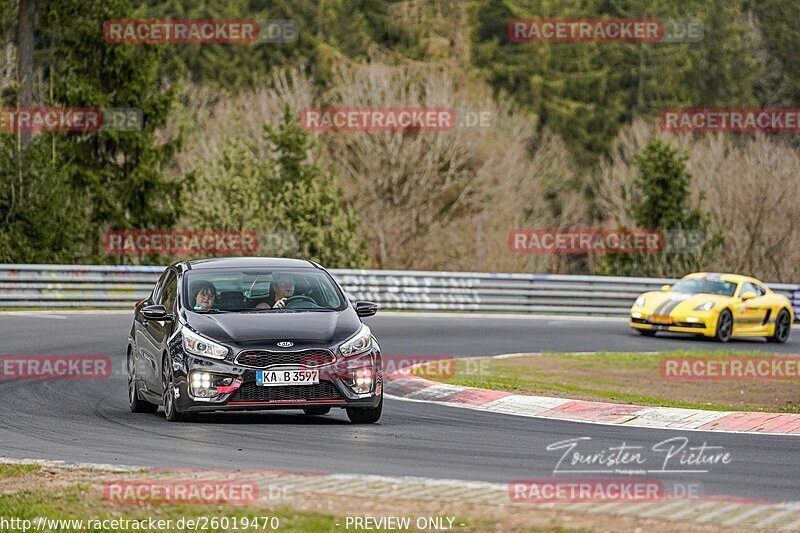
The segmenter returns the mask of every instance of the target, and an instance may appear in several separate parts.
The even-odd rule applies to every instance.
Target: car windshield
[[[726,296],[733,296],[736,288],[736,283],[720,280],[714,280],[698,278],[691,278],[682,280],[676,283],[671,290],[675,292],[694,294],[712,294]]]
[[[184,276],[183,293],[185,307],[199,313],[244,312],[283,312],[343,310],[346,306],[344,297],[328,274],[317,269],[240,269],[206,269],[190,271]]]

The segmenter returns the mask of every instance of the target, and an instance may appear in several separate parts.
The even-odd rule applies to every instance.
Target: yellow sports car
[[[672,286],[664,285],[659,292],[647,292],[638,297],[630,311],[630,326],[643,335],[652,336],[659,331],[687,333],[713,337],[719,341],[726,342],[732,337],[764,336],[771,342],[785,343],[789,337],[794,318],[791,303],[787,297],[775,293],[758,280],[750,277],[734,274],[694,273],[686,276]]]

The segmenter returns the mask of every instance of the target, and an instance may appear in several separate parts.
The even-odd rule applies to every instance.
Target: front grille
[[[334,362],[335,358],[331,351],[323,349],[311,349],[307,350],[282,352],[259,350],[244,351],[237,356],[235,362],[240,365],[255,368],[267,368],[271,366],[282,365],[302,365],[308,367],[316,367]]]
[[[639,318],[631,318],[631,323],[648,324],[655,326],[664,327],[672,327],[693,328],[702,329],[706,327],[705,323],[701,322],[697,323],[683,322],[675,322],[668,324],[652,323],[648,320]]]
[[[337,400],[342,399],[340,392],[331,382],[322,381],[318,384],[309,385],[267,386],[260,386],[253,382],[244,383],[234,394],[230,400],[231,402],[242,401],[262,402],[287,401]]]
[[[706,327],[704,323],[700,322],[701,323],[679,322],[672,324],[677,327],[690,328],[695,328],[702,329]]]

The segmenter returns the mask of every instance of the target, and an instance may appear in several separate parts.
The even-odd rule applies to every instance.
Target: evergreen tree
[[[70,177],[76,170],[73,162],[52,159],[53,149],[69,148],[53,134],[45,134],[34,138],[26,150],[27,160],[24,171],[21,167],[16,136],[0,132],[0,262],[19,263],[84,263],[87,251],[82,241],[86,235],[93,235],[86,216],[90,209],[88,198],[82,195],[71,186]]]
[[[761,51],[766,58],[764,67],[757,85],[756,93],[759,105],[766,107],[791,107],[800,101],[800,56],[797,52],[800,47],[800,19],[798,15],[796,3],[783,0],[748,0],[745,5],[752,14],[761,40]]]
[[[366,59],[374,45],[392,46],[402,41],[404,35],[388,25],[389,0],[231,0],[224,2],[209,0],[168,0],[164,2],[133,0],[142,18],[254,20],[260,22],[271,20],[292,20],[298,25],[297,41],[283,43],[271,42],[241,43],[188,43],[177,46],[166,47],[160,74],[171,80],[177,73],[196,83],[232,92],[257,86],[269,80],[274,68],[304,65],[318,78],[325,81],[336,58]]]
[[[535,0],[474,0],[472,12],[474,63],[486,72],[489,80],[498,92],[508,94],[542,126],[548,126],[561,134],[580,162],[589,166],[608,153],[621,125],[640,114],[658,117],[662,109],[676,107],[717,107],[753,105],[755,88],[763,66],[753,51],[758,40],[747,22],[742,0],[691,0],[672,4],[654,3],[647,0],[621,0],[610,2]],[[512,19],[545,19],[605,18],[654,18],[666,21],[696,19],[704,24],[704,35],[700,42],[543,42],[515,43],[508,38],[508,24]]]
[[[691,176],[686,167],[688,155],[659,140],[653,140],[634,158],[641,174],[635,183],[642,200],[632,206],[632,216],[639,227],[651,229],[659,228],[696,229],[702,225],[703,215],[699,210],[689,207]]]
[[[684,82],[700,94],[700,99],[688,104],[700,107],[747,107],[756,105],[755,91],[758,80],[762,73],[763,66],[755,54],[757,39],[746,18],[741,0],[707,0],[705,9],[701,16],[704,23],[704,34],[696,65]]]
[[[700,90],[685,82],[699,62],[700,49],[703,45],[702,41],[694,42],[619,43],[623,61],[620,66],[620,88],[625,92],[626,122],[639,115],[659,116],[661,109],[701,102]],[[707,0],[688,0],[678,3],[654,3],[648,0],[628,0],[624,2],[614,3],[603,14],[612,17],[657,19],[664,23],[665,34],[672,22],[695,21],[702,22],[698,14],[703,12],[703,3]]]
[[[156,142],[154,131],[165,124],[173,97],[171,91],[160,86],[156,73],[159,55],[155,47],[115,45],[105,42],[102,22],[131,15],[128,2],[121,0],[43,0],[38,2],[35,24],[35,78],[44,81],[36,89],[33,106],[96,108],[124,107],[141,109],[144,120],[143,130],[128,132],[93,131],[85,132],[59,132],[35,135],[31,144],[20,153],[13,135],[2,134],[2,169],[0,173],[0,218],[4,223],[2,239],[8,247],[3,255],[9,260],[68,260],[86,262],[105,262],[110,259],[101,252],[103,231],[110,229],[170,227],[179,211],[179,188],[164,179],[163,170],[173,154],[174,144]]]
[[[142,111],[143,122],[141,131],[105,131],[86,133],[61,133],[64,143],[54,152],[56,167],[67,165],[71,187],[90,200],[90,208],[86,214],[95,233],[75,240],[91,243],[90,260],[106,262],[108,258],[101,252],[102,234],[107,229],[125,229],[170,228],[180,213],[180,184],[165,179],[164,172],[172,157],[177,144],[176,140],[156,141],[156,131],[165,125],[174,100],[174,88],[161,86],[157,70],[163,52],[158,46],[107,43],[103,34],[103,24],[106,20],[132,18],[133,12],[127,0],[45,0],[40,4],[38,27],[41,41],[54,44],[48,62],[43,64],[50,86],[49,106],[108,108],[134,108]]]
[[[617,66],[621,60],[620,47],[614,43],[588,42],[575,43],[543,42],[518,43],[509,41],[508,24],[512,19],[555,18],[591,18],[598,15],[596,5],[578,0],[559,2],[551,0],[503,0],[499,3],[488,0],[477,1],[473,11],[475,63],[488,71],[490,80],[498,91],[507,92],[518,102],[532,113],[541,125],[548,125],[569,141],[575,155],[582,164],[590,164],[607,151],[622,122],[624,111],[624,94],[618,89],[619,77]]]
[[[329,267],[364,268],[367,263],[365,248],[358,235],[359,221],[355,212],[343,205],[343,192],[335,186],[335,177],[332,171],[324,171],[309,158],[315,147],[313,140],[297,121],[296,114],[287,108],[282,123],[276,127],[264,125],[264,141],[270,146],[271,157],[266,161],[259,160],[254,145],[244,143],[228,144],[220,157],[209,165],[199,166],[193,177],[192,197],[197,200],[195,208],[186,215],[188,225],[197,229],[252,230],[259,232],[262,238],[260,253],[267,255],[290,255],[315,260]]]
[[[637,229],[660,230],[664,237],[664,249],[658,253],[626,254],[607,254],[597,272],[601,274],[644,276],[681,276],[691,271],[699,270],[708,262],[714,251],[721,243],[719,237],[710,235],[709,227],[710,219],[700,208],[691,205],[690,190],[692,177],[685,165],[688,155],[659,140],[653,140],[635,156],[635,160],[640,172],[635,182],[636,198],[632,201],[630,213]]]

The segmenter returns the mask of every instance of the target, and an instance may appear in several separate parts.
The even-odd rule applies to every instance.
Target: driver
[[[278,275],[277,280],[273,282],[273,287],[271,287],[270,292],[274,293],[274,296],[272,305],[266,302],[257,305],[255,309],[265,309],[272,308],[276,309],[284,307],[286,300],[294,295],[295,285],[294,279],[292,275],[288,273],[283,273]]]
[[[193,297],[194,303],[193,310],[207,311],[213,308],[215,302],[216,290],[215,286],[211,282],[205,281],[200,281],[193,288]]]

